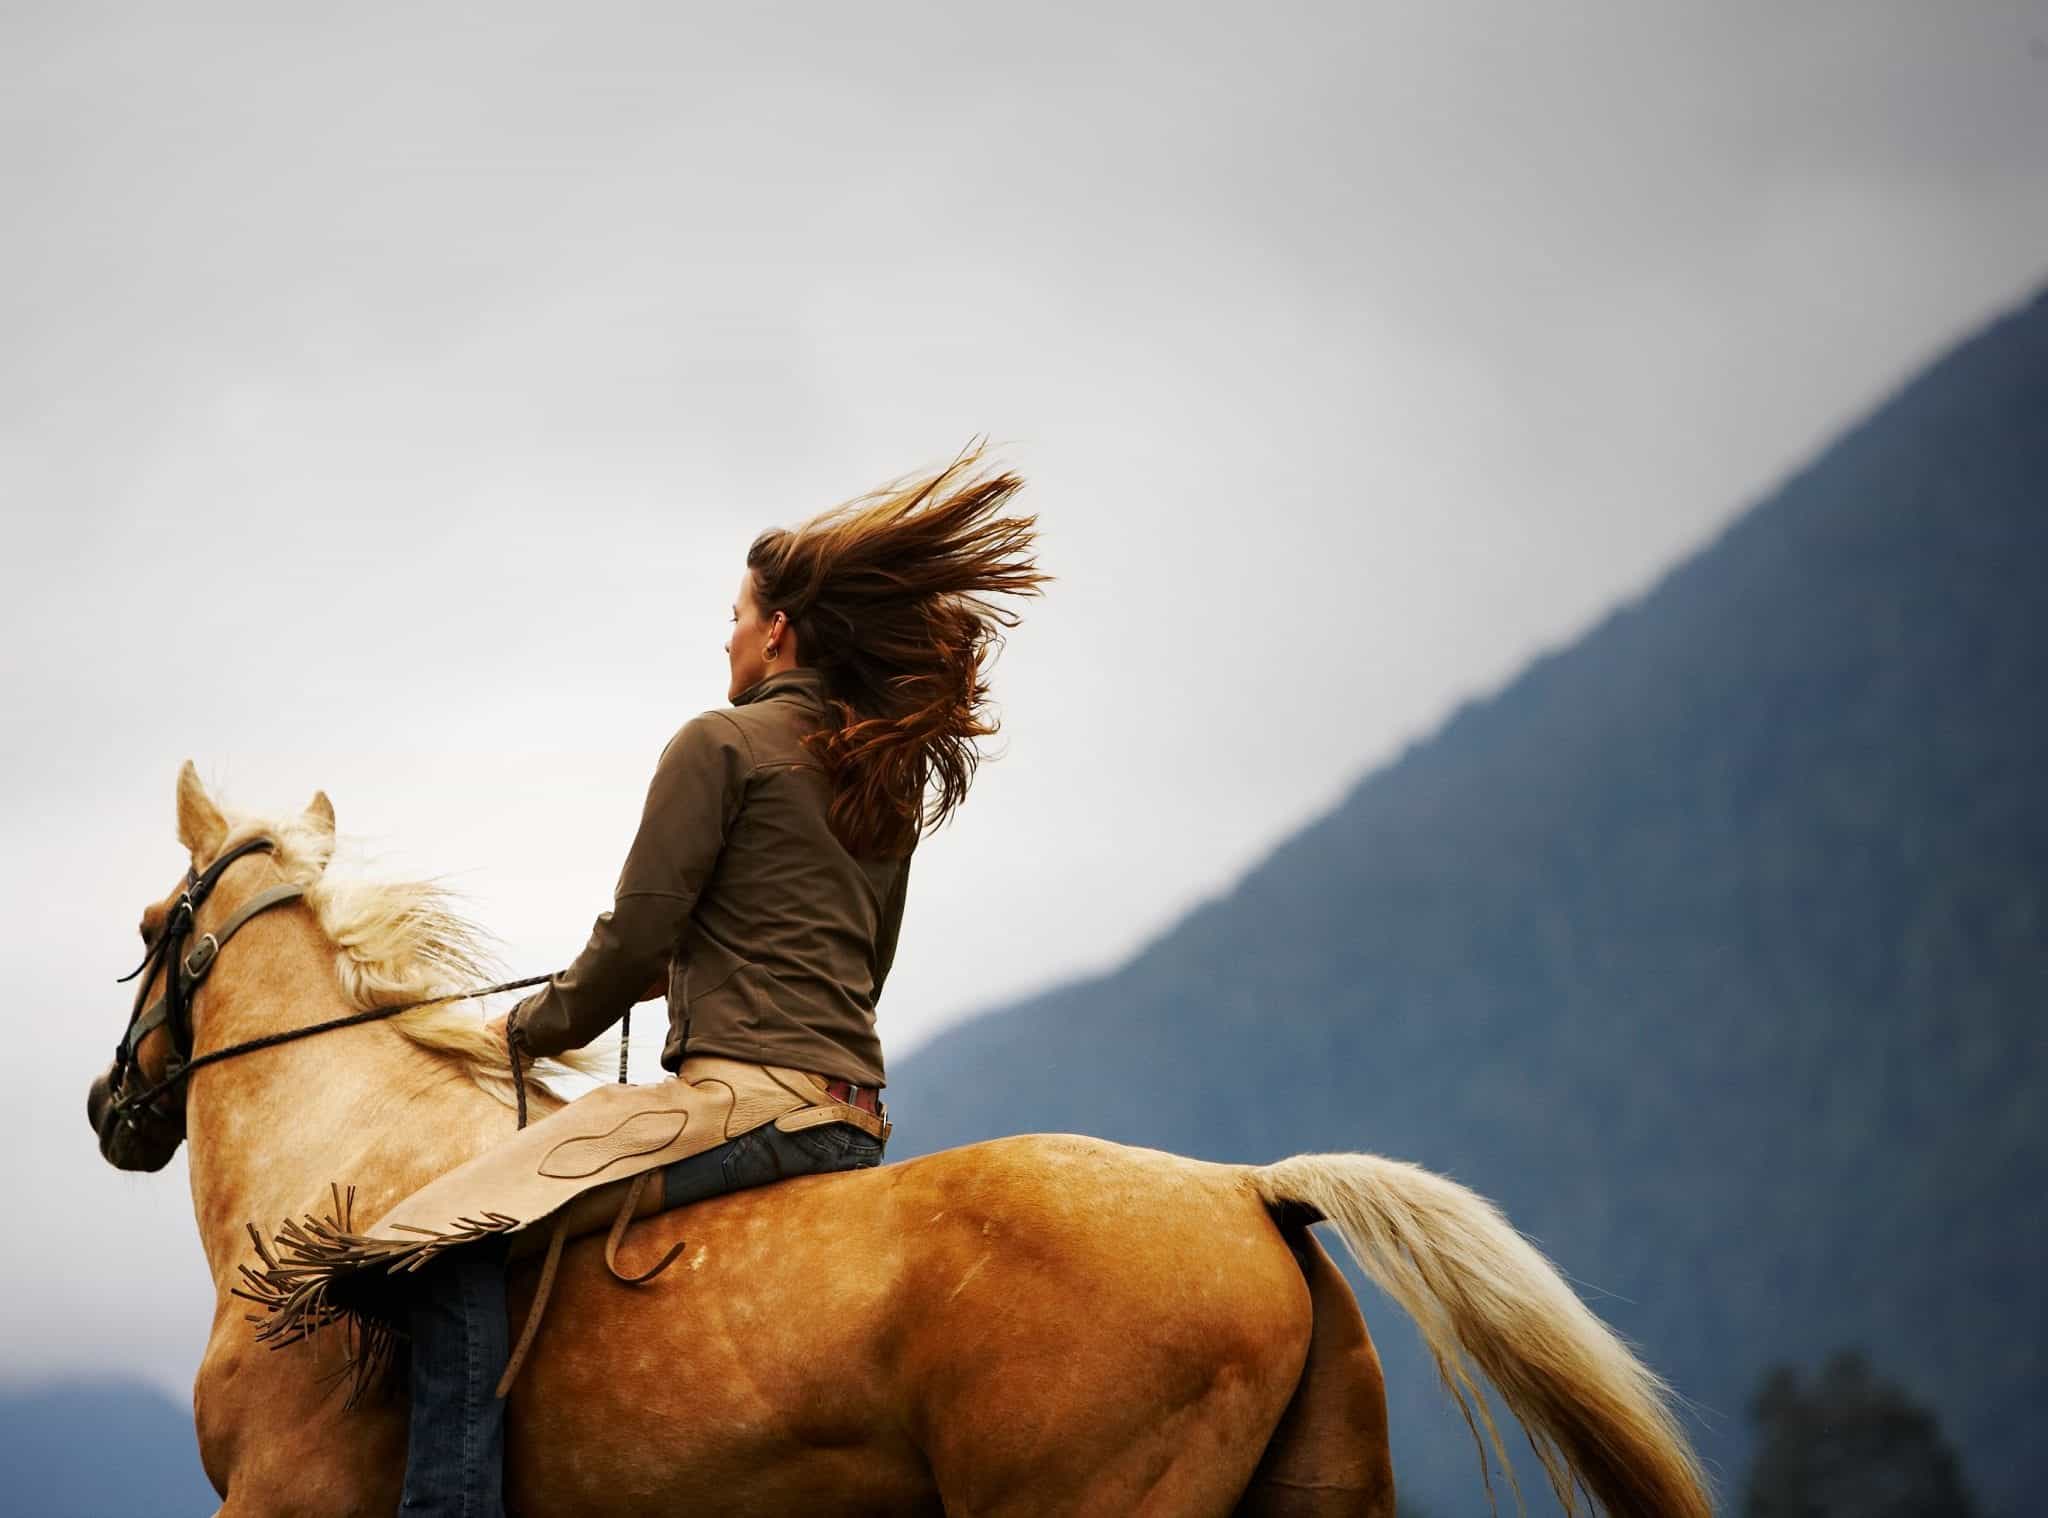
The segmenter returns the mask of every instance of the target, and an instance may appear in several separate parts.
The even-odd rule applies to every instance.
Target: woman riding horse
[[[991,594],[1034,595],[1045,579],[1032,560],[1034,518],[1000,514],[1022,481],[1008,472],[969,478],[979,450],[971,449],[934,476],[888,486],[791,530],[767,530],[751,544],[731,612],[729,707],[700,714],[681,727],[661,756],[614,897],[575,962],[492,1026],[520,1056],[548,1056],[585,1045],[617,1022],[633,1002],[666,992],[670,1024],[661,1063],[687,1080],[708,1057],[812,1075],[838,1107],[839,1119],[785,1131],[768,1108],[740,1132],[661,1169],[663,1209],[791,1176],[878,1165],[887,1135],[878,1093],[886,1081],[875,1007],[894,958],[911,854],[923,829],[940,823],[964,800],[977,760],[975,739],[992,734],[983,661],[1013,616],[982,599]],[[503,1240],[453,1251],[420,1273],[412,1305],[411,1430],[402,1512],[470,1515],[502,1512],[504,1403],[497,1390],[509,1357]]]
[[[1379,1154],[1296,1154],[1262,1166],[1203,1161],[1066,1134],[1017,1135],[875,1168],[882,1070],[871,1032],[912,845],[965,794],[984,720],[981,659],[1005,618],[980,598],[1038,589],[1030,521],[999,516],[1013,478],[956,483],[954,468],[754,544],[734,612],[732,708],[693,720],[666,750],[615,904],[575,967],[491,1034],[454,1003],[488,993],[476,935],[429,882],[366,882],[330,871],[336,819],[323,792],[301,814],[225,816],[186,762],[176,790],[184,879],[146,909],[128,1024],[86,1107],[102,1156],[121,1170],[161,1170],[181,1146],[216,1300],[193,1395],[196,1444],[228,1518],[340,1518],[406,1507],[484,1512],[509,1488],[524,1512],[662,1518],[716,1493],[721,1511],[1093,1518],[1392,1518],[1395,1492],[1381,1367],[1355,1297],[1310,1229],[1327,1222],[1363,1270],[1415,1323],[1452,1399],[1506,1472],[1509,1458],[1481,1380],[1522,1425],[1563,1511],[1626,1518],[1710,1518],[1712,1496],[1673,1410],[1678,1399],[1487,1200],[1444,1177]],[[507,1138],[504,1108],[526,1106],[511,1045],[568,1050],[645,994],[667,956],[673,1081],[600,1088],[566,1105],[541,1082],[531,1093],[539,1120]],[[398,1399],[332,1397],[337,1376],[377,1387],[400,1319],[416,1311],[412,1450]],[[567,1284],[547,1332],[504,1354],[505,1260],[544,1234],[545,1261],[510,1277],[511,1305]],[[631,1218],[697,1196],[701,1206],[644,1221],[635,1246],[688,1265],[644,1291],[613,1289],[619,1246]],[[503,1361],[517,1441],[508,1454],[489,1375]],[[602,1251],[562,1241],[611,1219]]]

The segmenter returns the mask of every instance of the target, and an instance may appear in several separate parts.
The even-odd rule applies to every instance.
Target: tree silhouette
[[[1959,1463],[1930,1412],[1910,1399],[1898,1385],[1876,1375],[1860,1350],[1834,1354],[1809,1386],[1791,1366],[1776,1365],[1765,1374],[1750,1410],[1759,1427],[1759,1449],[1747,1483],[1744,1510],[1746,1518],[1971,1518],[1978,1512],[1964,1482]]]

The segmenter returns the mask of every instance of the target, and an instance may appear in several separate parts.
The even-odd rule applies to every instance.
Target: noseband
[[[188,867],[185,886],[139,967],[116,983],[140,979],[129,1023],[116,1048],[108,1081],[108,1102],[98,1125],[103,1153],[116,1126],[137,1132],[149,1125],[161,1136],[183,1137],[185,1083],[198,1068],[326,1032],[386,1019],[424,1007],[545,985],[553,976],[542,975],[370,1009],[261,1036],[195,1055],[192,1000],[225,946],[242,927],[263,912],[304,898],[304,887],[281,884],[257,893],[188,951],[184,948],[196,924],[196,915],[228,867],[246,854],[275,852],[275,841],[257,836],[218,857],[202,874]],[[147,1036],[162,1026],[173,1046],[162,1077],[139,1092],[125,1090],[140,1071],[140,1049]],[[526,1125],[526,1094],[522,1057],[508,1026],[508,1052],[520,1128]],[[630,1008],[622,1018],[619,1081],[626,1083]],[[145,1006],[145,999],[161,968],[164,972],[164,993]]]

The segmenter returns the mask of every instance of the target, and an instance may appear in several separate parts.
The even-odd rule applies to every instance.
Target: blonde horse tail
[[[1258,1193],[1268,1205],[1296,1217],[1304,1207],[1335,1225],[1364,1272],[1416,1321],[1447,1388],[1471,1427],[1490,1495],[1480,1421],[1513,1487],[1513,1470],[1473,1371],[1482,1372],[1523,1426],[1567,1515],[1582,1513],[1581,1491],[1613,1518],[1712,1518],[1707,1481],[1670,1408],[1676,1394],[1582,1303],[1550,1263],[1484,1197],[1418,1166],[1369,1154],[1298,1155],[1249,1172]]]

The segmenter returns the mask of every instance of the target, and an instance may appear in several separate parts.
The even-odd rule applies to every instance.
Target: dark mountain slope
[[[192,1518],[215,1512],[220,1503],[200,1467],[190,1410],[151,1387],[122,1379],[49,1383],[0,1391],[0,1512],[32,1518]]]
[[[1314,1149],[1375,1149],[1443,1169],[1498,1200],[1681,1389],[1714,1411],[1701,1442],[1733,1491],[1747,1450],[1742,1408],[1764,1365],[1855,1344],[1942,1416],[1991,1512],[2017,1513],[2048,1480],[2048,1445],[2033,1435],[2048,1400],[2048,1119],[2048,786],[2048,297],[1961,345],[1640,599],[1363,781],[1340,806],[1117,971],[977,1018],[897,1065],[898,1156],[1004,1132],[1072,1129],[1234,1161]],[[1397,1469],[1427,1506],[1465,1512],[1481,1500],[1468,1444],[1389,1304],[1368,1299],[1396,1400]],[[1371,700],[1332,659],[1332,690]]]

